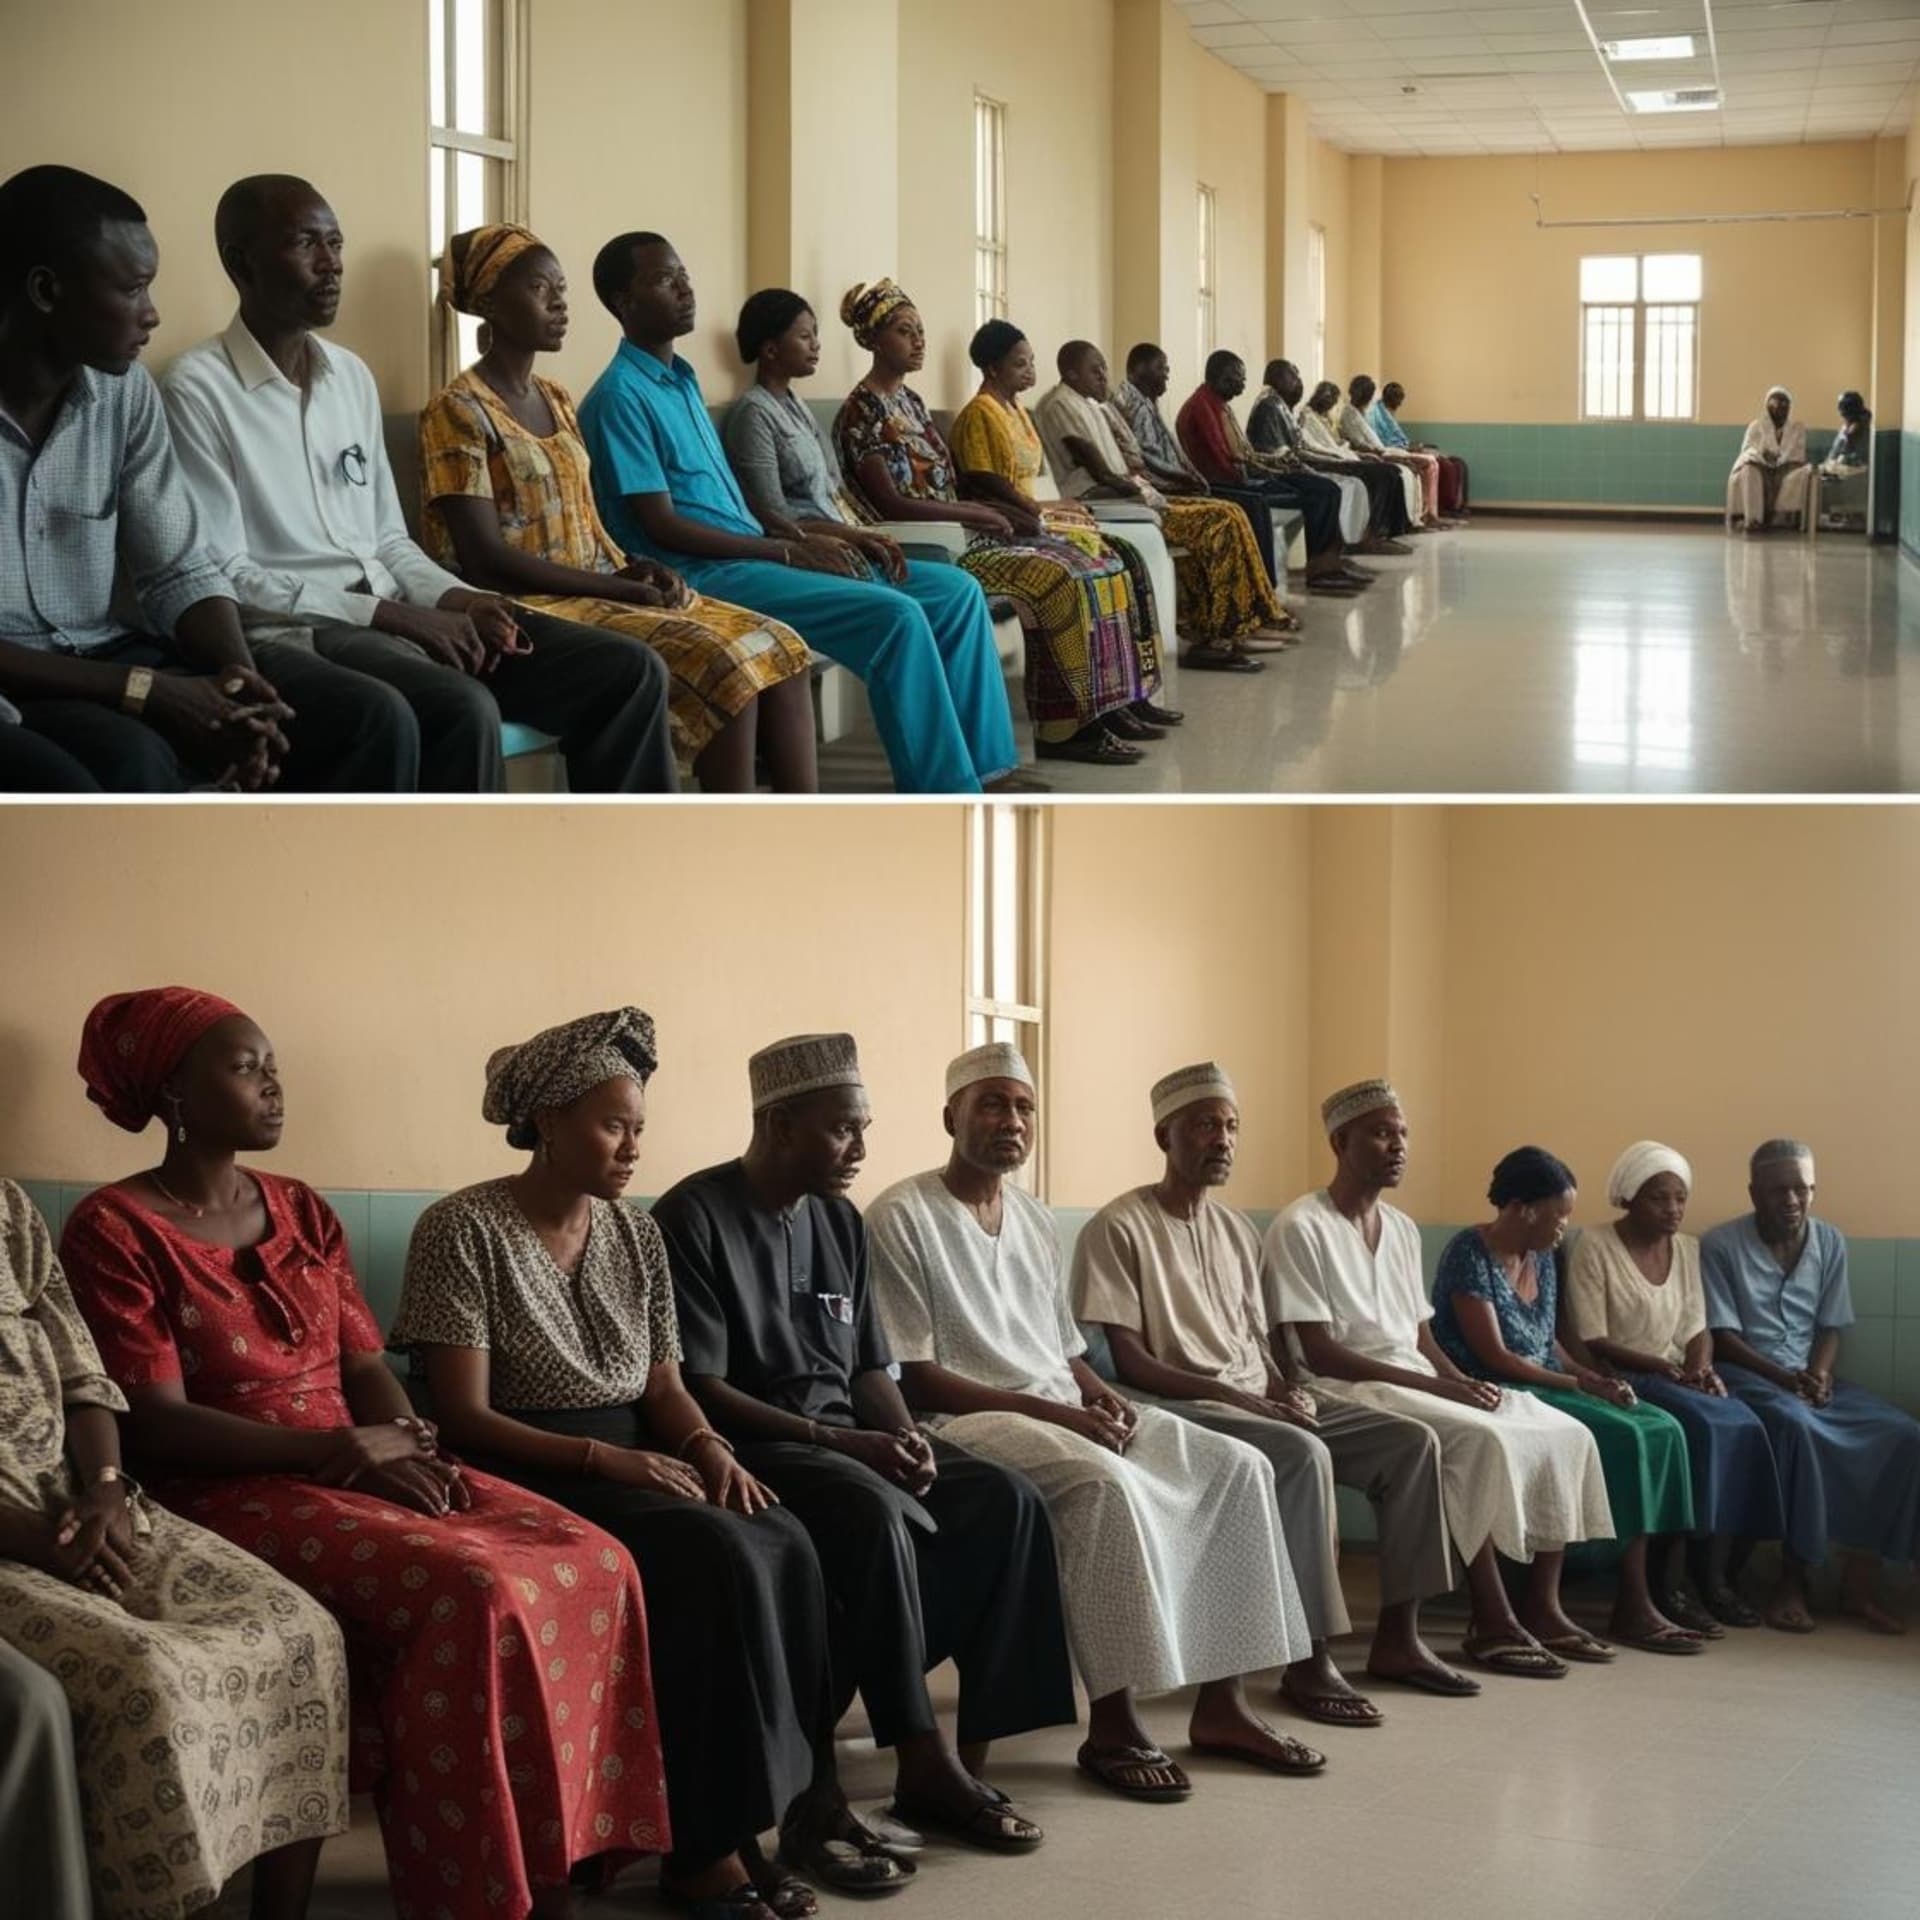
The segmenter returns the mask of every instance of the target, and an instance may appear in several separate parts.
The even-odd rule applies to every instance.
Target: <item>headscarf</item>
[[[1676,1174],[1691,1193],[1694,1175],[1687,1159],[1676,1151],[1656,1141],[1642,1140],[1628,1147],[1615,1162],[1608,1176],[1606,1197],[1609,1205],[1626,1209],[1651,1179],[1664,1172]]]
[[[1773,398],[1777,396],[1785,399],[1791,409],[1793,397],[1790,391],[1779,385],[1774,385],[1767,390],[1766,400],[1769,404]]]
[[[175,986],[110,995],[97,1003],[85,1020],[77,1066],[90,1098],[114,1124],[130,1132],[140,1133],[159,1110],[162,1086],[197,1041],[217,1023],[242,1011],[218,995]]]
[[[1157,1081],[1149,1091],[1153,1122],[1156,1127],[1184,1108],[1206,1100],[1221,1099],[1237,1105],[1237,1093],[1227,1073],[1216,1063],[1208,1061],[1178,1069]]]
[[[521,1044],[499,1049],[488,1058],[482,1112],[488,1123],[505,1126],[508,1145],[529,1150],[539,1141],[533,1117],[540,1111],[566,1106],[612,1078],[629,1077],[644,1088],[658,1064],[654,1023],[647,1013],[632,1006],[583,1017],[543,1031]]]
[[[440,297],[460,313],[477,314],[479,301],[496,286],[509,267],[525,253],[546,243],[525,226],[505,223],[483,226],[450,237],[441,266]]]
[[[945,1077],[945,1094],[948,1101],[969,1086],[986,1079],[999,1078],[1011,1080],[1032,1088],[1034,1083],[1031,1071],[1024,1056],[1018,1047],[1009,1042],[991,1042],[964,1052],[948,1064]]]
[[[902,288],[890,278],[884,277],[874,282],[855,286],[846,293],[840,307],[841,321],[852,330],[856,343],[863,349],[871,349],[878,334],[895,314],[914,303]]]

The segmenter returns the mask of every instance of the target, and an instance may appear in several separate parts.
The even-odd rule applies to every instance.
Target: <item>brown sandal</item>
[[[1163,1803],[1183,1800],[1192,1794],[1191,1782],[1182,1768],[1157,1746],[1096,1749],[1090,1741],[1082,1744],[1076,1755],[1076,1767],[1100,1784],[1127,1798]],[[1170,1776],[1165,1783],[1150,1778],[1155,1773]]]

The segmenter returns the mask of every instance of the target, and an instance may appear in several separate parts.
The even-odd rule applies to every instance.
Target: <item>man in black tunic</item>
[[[717,1428],[738,1444],[740,1460],[807,1525],[823,1567],[832,1607],[834,1679],[843,1705],[860,1692],[877,1744],[897,1749],[896,1812],[906,1823],[1011,1852],[1037,1845],[1041,1833],[977,1778],[990,1741],[1077,1718],[1051,1532],[1042,1499],[1026,1478],[921,1434],[899,1392],[870,1295],[865,1227],[846,1195],[864,1159],[870,1113],[851,1036],[816,1034],[774,1044],[749,1061],[754,1133],[743,1157],[688,1177],[652,1209],[669,1249],[688,1384]],[[941,1733],[923,1675],[946,1658],[959,1669],[958,1756]]]

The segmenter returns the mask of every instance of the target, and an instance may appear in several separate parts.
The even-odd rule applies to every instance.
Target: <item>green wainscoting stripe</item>
[[[1903,549],[1916,560],[1920,560],[1920,433],[1905,431],[1900,434],[1898,521],[1899,540]]]
[[[1662,510],[1724,510],[1728,474],[1742,442],[1743,426],[1654,423],[1501,424],[1409,421],[1408,434],[1469,462],[1473,500],[1485,504],[1553,504]],[[1832,441],[1832,430],[1809,431],[1809,457],[1820,460]]]

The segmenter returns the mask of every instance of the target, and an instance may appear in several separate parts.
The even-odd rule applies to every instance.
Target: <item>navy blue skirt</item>
[[[1626,1375],[1637,1395],[1670,1413],[1686,1431],[1697,1533],[1724,1534],[1767,1541],[1781,1537],[1786,1529],[1781,1483],[1768,1430],[1752,1408],[1736,1397],[1718,1398],[1655,1376],[1635,1372]]]

